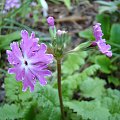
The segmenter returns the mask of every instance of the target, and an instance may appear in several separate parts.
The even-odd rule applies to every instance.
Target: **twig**
[[[85,21],[87,18],[84,16],[68,16],[68,17],[57,19],[56,22],[68,22],[81,21]]]

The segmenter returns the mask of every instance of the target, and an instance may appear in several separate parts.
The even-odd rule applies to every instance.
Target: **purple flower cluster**
[[[10,10],[12,8],[19,8],[21,4],[20,5],[20,0],[6,0],[5,6],[5,10]]]
[[[18,81],[22,81],[23,85],[23,91],[26,91],[29,86],[31,92],[32,91],[33,91],[36,83],[36,79],[38,79],[41,85],[43,85],[43,86],[47,84],[47,82],[45,78],[45,76],[49,76],[51,75],[51,71],[47,70],[47,66],[53,61],[53,55],[51,54],[46,54],[47,47],[44,43],[38,44],[39,39],[34,37],[36,36],[35,35],[32,31],[30,38],[28,32],[26,30],[22,30],[21,33],[22,40],[20,44],[20,45],[16,42],[11,43],[10,47],[11,47],[12,50],[7,50],[8,60],[11,65],[13,65],[13,68],[9,68],[8,72],[11,74],[16,74],[16,80]]]
[[[96,41],[93,42],[93,45],[97,45],[99,49],[99,51],[109,57],[113,56],[112,55],[112,51],[110,50],[111,48],[111,46],[107,44],[106,43],[105,39],[102,39],[103,34],[100,26],[101,24],[100,23],[96,23],[93,27],[93,33],[96,40]]]

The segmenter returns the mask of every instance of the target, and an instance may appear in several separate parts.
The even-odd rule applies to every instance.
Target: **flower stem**
[[[58,89],[59,99],[61,112],[62,120],[66,119],[65,118],[64,113],[64,108],[63,104],[62,95],[61,82],[61,59],[58,59],[57,62],[57,71],[58,85]]]

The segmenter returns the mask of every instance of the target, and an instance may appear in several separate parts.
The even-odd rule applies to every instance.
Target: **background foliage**
[[[120,1],[118,0],[108,2],[102,1],[96,1],[92,4],[100,4],[99,5],[98,13],[95,15],[95,19],[92,23],[93,26],[94,22],[100,22],[102,26],[102,30],[104,34],[103,38],[111,45],[113,53],[113,58],[108,58],[98,52],[97,48],[90,47],[77,53],[71,53],[65,56],[63,60],[62,67],[62,90],[65,109],[66,120],[120,120],[120,77],[119,73],[120,69],[120,41],[119,37],[120,33],[120,14],[119,10],[120,6]],[[40,0],[36,1],[38,5],[34,7],[30,7],[31,0],[23,1],[20,8],[9,11],[8,14],[2,15],[0,23],[0,33],[1,31],[0,40],[0,51],[1,55],[0,66],[0,82],[2,75],[4,80],[2,84],[2,88],[5,92],[5,96],[4,100],[0,104],[0,120],[61,120],[60,114],[59,101],[58,96],[56,71],[55,62],[50,67],[53,71],[53,77],[48,80],[49,84],[44,87],[40,86],[38,82],[33,93],[28,92],[22,92],[22,84],[16,81],[14,75],[7,74],[7,70],[9,66],[6,60],[5,50],[9,48],[9,44],[13,41],[19,41],[21,39],[20,34],[21,29],[25,29],[30,32],[35,30],[36,36],[40,38],[40,42],[50,43],[50,38],[47,32],[41,31],[37,28],[38,24],[42,29],[43,24],[46,28],[46,18],[39,12],[42,8]],[[60,5],[64,3],[66,9],[72,14],[72,5],[75,4],[76,6],[80,4],[80,5],[84,6],[83,2],[79,0],[75,0],[74,4],[71,0],[50,0],[46,1],[50,4]],[[77,37],[83,41],[94,40],[91,26],[88,26],[77,32]],[[69,45],[73,44],[75,42],[72,38],[66,49],[69,49]],[[30,12],[33,16],[32,18],[28,17]],[[91,4],[89,1],[85,2],[85,4]],[[40,21],[39,16],[43,19]],[[41,21],[42,26],[39,25]]]

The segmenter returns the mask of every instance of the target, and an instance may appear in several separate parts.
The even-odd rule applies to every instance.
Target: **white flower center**
[[[27,56],[23,56],[25,57],[21,59],[22,64],[21,67],[25,69],[26,72],[31,66],[31,63],[29,59],[28,60]]]

